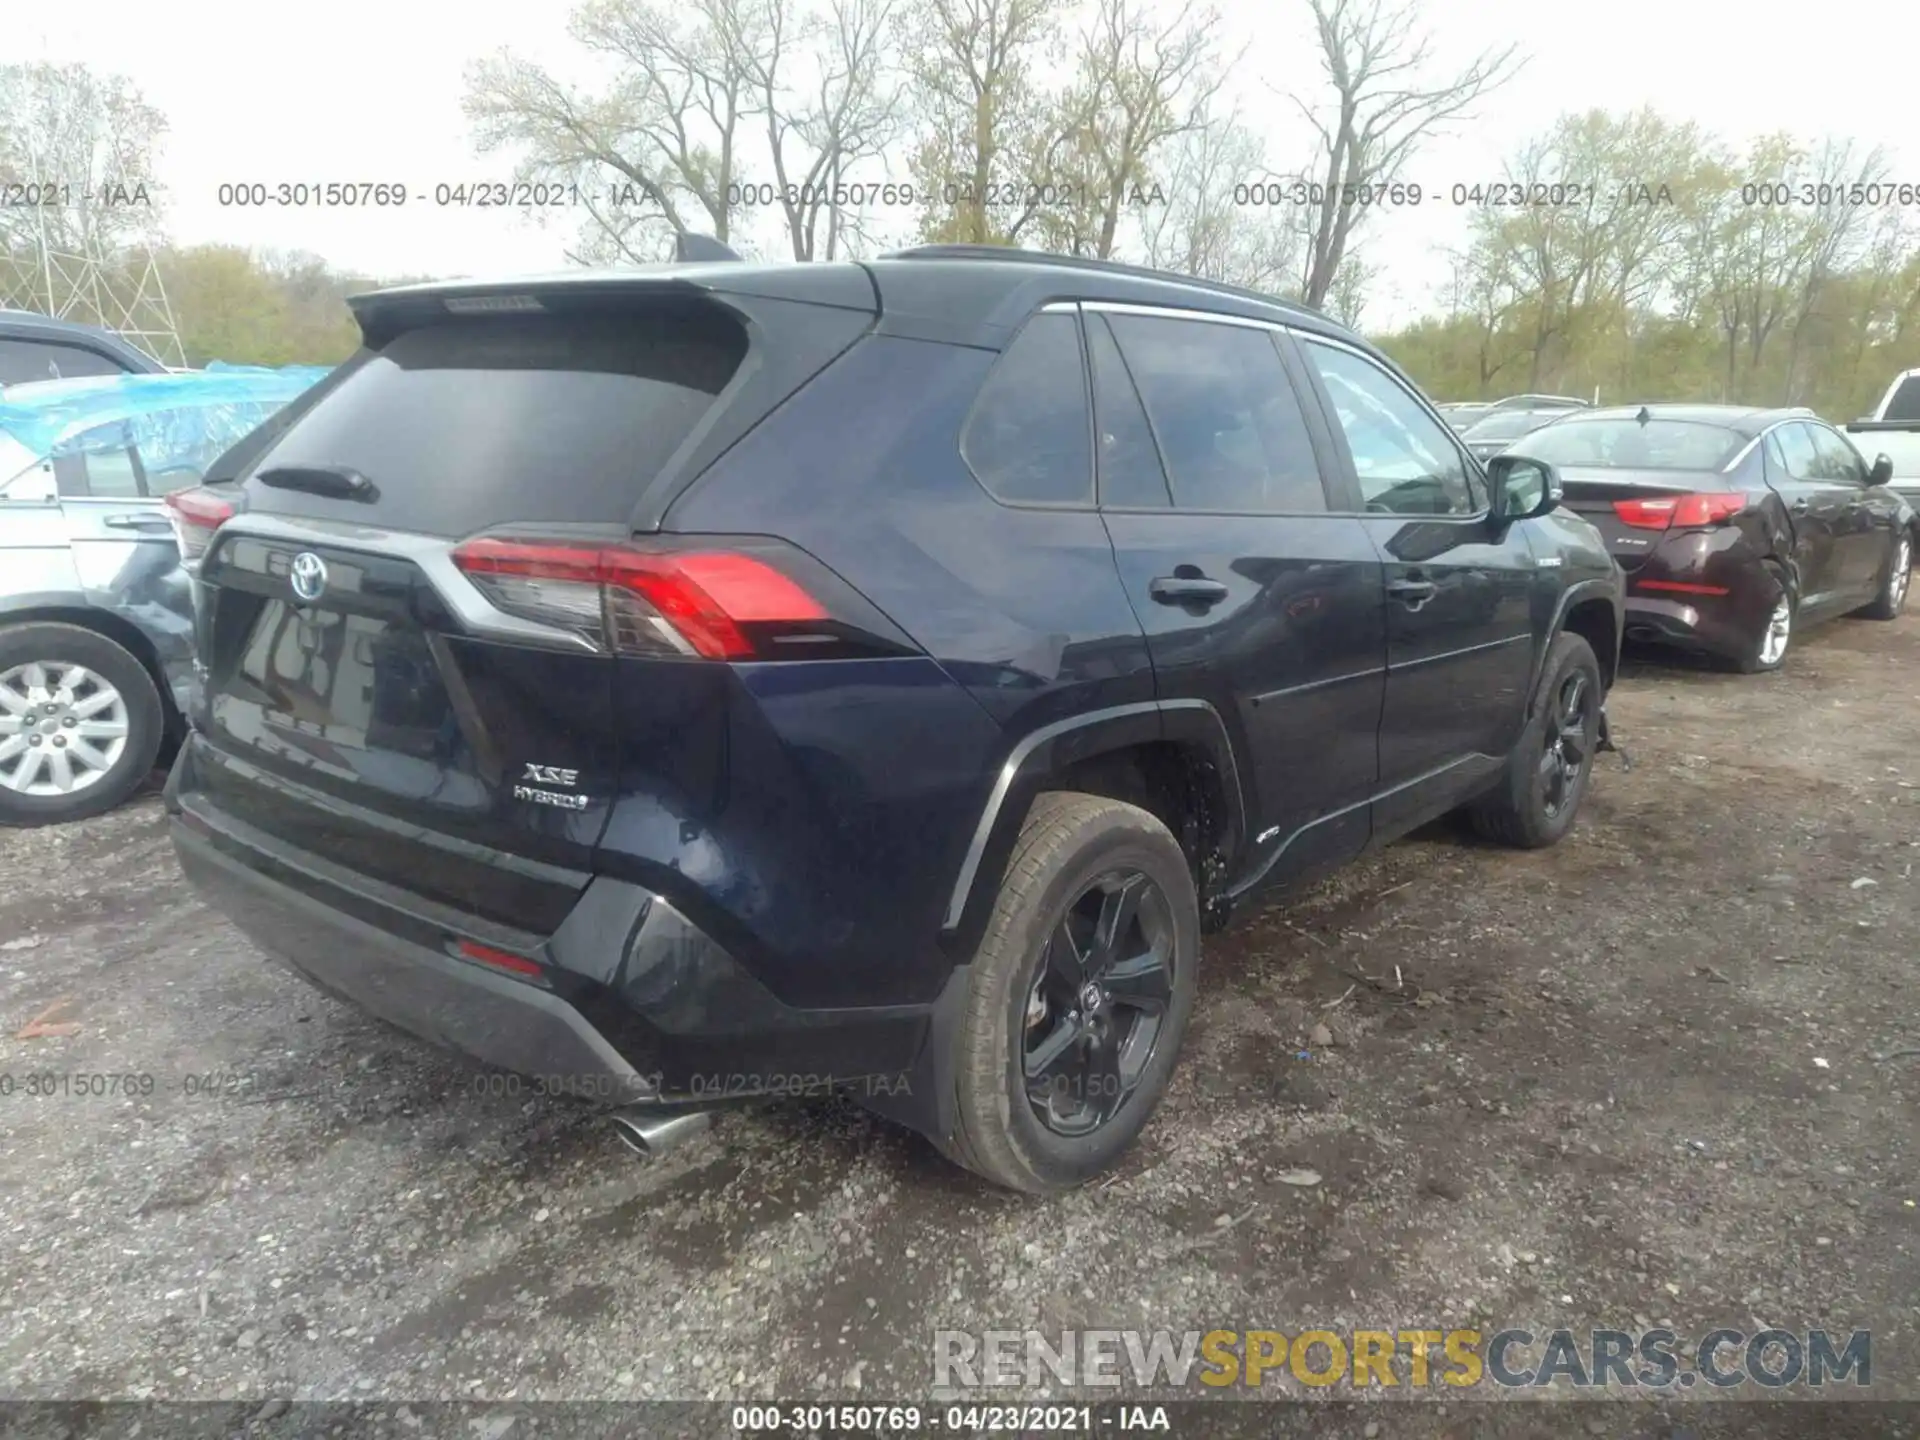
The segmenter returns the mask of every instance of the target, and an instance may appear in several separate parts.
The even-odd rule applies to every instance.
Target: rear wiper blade
[[[279,466],[257,472],[252,478],[262,484],[275,488],[302,491],[332,498],[371,502],[378,499],[378,489],[365,475],[344,467]]]

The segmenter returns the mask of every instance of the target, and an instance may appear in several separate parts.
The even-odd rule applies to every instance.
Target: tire
[[[66,623],[32,622],[0,630],[0,824],[32,826],[75,820],[103,813],[124,802],[152,771],[166,725],[161,699],[147,668],[121,645],[94,631]],[[75,705],[72,714],[40,712],[41,722],[56,721],[51,733],[43,729],[38,744],[19,744],[30,739],[19,712],[36,695],[40,704]],[[54,792],[53,758],[63,757],[72,788]],[[87,764],[79,744],[84,740],[87,750],[109,762],[101,766]]]
[[[1035,801],[1018,837],[969,976],[966,1009],[954,1043],[952,1130],[941,1147],[952,1160],[1003,1187],[1039,1195],[1070,1190],[1109,1168],[1135,1140],[1165,1092],[1195,997],[1201,934],[1197,898],[1189,862],[1167,827],[1145,810],[1112,799],[1075,793],[1044,793]],[[1123,908],[1115,894],[1102,893],[1117,878],[1134,896],[1136,922],[1121,929],[1121,959],[1136,948],[1141,954],[1125,967],[1129,981],[1094,1006],[1091,1031],[1074,1023],[1085,1001],[1068,1008],[1072,974],[1087,975],[1065,948],[1062,931],[1086,937],[1088,917]],[[1066,1070],[1080,1056],[1106,1053],[1115,1050],[1114,1087],[1095,1074],[1074,1081]],[[1149,1018],[1149,1010],[1117,996],[1161,994],[1159,1015],[1151,1034],[1132,1028]],[[1055,1054],[1060,1068],[1032,1081],[1028,1070]],[[1151,974],[1154,953],[1172,970],[1163,988]],[[1114,1096],[1112,1112],[1101,1120],[1096,1113]],[[1045,1095],[1044,1106],[1028,1093],[1031,1086]],[[1074,1034],[1082,1039],[1062,1047],[1060,1037]]]
[[[1587,640],[1576,634],[1562,631],[1550,644],[1530,719],[1507,762],[1506,772],[1498,786],[1468,807],[1467,814],[1474,829],[1485,838],[1517,848],[1536,849],[1555,845],[1571,828],[1587,789],[1599,738],[1599,720],[1603,691],[1600,666]],[[1568,723],[1577,711],[1579,726]]]
[[[1773,561],[1765,561],[1764,568],[1773,581],[1774,610],[1747,651],[1736,657],[1737,668],[1743,673],[1752,674],[1779,670],[1791,647],[1793,635],[1797,632],[1797,596],[1785,569]],[[1785,633],[1781,636],[1778,651],[1770,650],[1769,637],[1771,629],[1781,618],[1779,608],[1782,604],[1785,608]]]
[[[1913,549],[1909,534],[1904,529],[1894,533],[1890,541],[1887,561],[1882,573],[1879,587],[1874,602],[1856,613],[1865,618],[1885,621],[1897,618],[1904,607],[1909,587]]]

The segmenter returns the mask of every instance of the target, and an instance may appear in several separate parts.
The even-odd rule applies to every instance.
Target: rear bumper
[[[189,882],[261,948],[318,987],[422,1039],[534,1081],[533,1090],[619,1104],[638,1101],[698,1106],[849,1091],[906,1123],[930,1130],[938,1123],[913,1100],[937,1093],[925,1068],[928,1032],[938,1005],[827,1010],[786,1007],[666,900],[631,883],[602,876],[590,881],[559,928],[547,936],[524,935],[432,904],[400,888],[299,850],[218,809],[181,779],[193,772],[191,740],[168,778],[166,801],[176,851]],[[532,960],[540,973],[523,977],[459,956],[463,940]]]
[[[1756,647],[1778,594],[1760,559],[1737,530],[1691,531],[1665,538],[1634,570],[1625,574],[1625,635],[1628,640],[1652,641],[1737,659]]]
[[[177,818],[171,823],[176,852],[189,882],[258,945],[328,994],[352,1003],[407,1032],[490,1065],[535,1078],[543,1088],[619,1103],[654,1099],[659,1094],[659,1080],[636,1069],[573,1007],[554,993],[402,939],[271,878],[242,861],[203,832]]]
[[[1728,613],[1719,597],[1654,598],[1635,596],[1626,603],[1626,640],[1657,643],[1737,658],[1758,643],[1758,625],[1739,613]]]

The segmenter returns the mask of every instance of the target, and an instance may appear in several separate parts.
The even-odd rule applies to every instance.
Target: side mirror
[[[1893,479],[1893,462],[1888,455],[1881,453],[1874,460],[1868,474],[1868,484],[1875,486],[1885,486]]]
[[[1562,503],[1564,490],[1556,471],[1550,464],[1518,454],[1502,453],[1486,461],[1491,490],[1492,515],[1495,520],[1503,523],[1533,518],[1550,513]]]

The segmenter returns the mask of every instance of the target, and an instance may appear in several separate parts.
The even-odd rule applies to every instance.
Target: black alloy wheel
[[[1577,804],[1595,748],[1595,737],[1588,675],[1577,668],[1564,674],[1547,712],[1540,760],[1542,808],[1548,821],[1556,821],[1571,804]]]
[[[1054,1134],[1075,1138],[1089,1135],[1111,1120],[1135,1093],[1159,1042],[1174,992],[1175,925],[1169,899],[1153,879],[1137,869],[1104,873],[1080,893],[1042,946],[1026,1004],[1022,1057],[1028,1099],[1039,1122]]]

